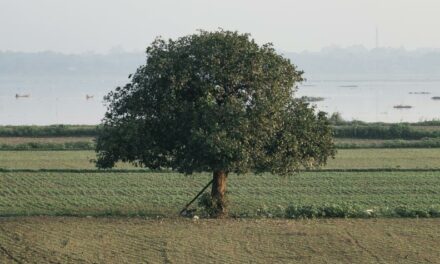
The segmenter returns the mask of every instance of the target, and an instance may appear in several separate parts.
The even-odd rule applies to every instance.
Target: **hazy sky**
[[[74,53],[91,51],[106,52],[113,47],[120,46],[127,50],[142,50],[158,35],[175,38],[193,32],[197,29],[215,29],[219,27],[251,33],[258,42],[273,42],[278,49],[288,51],[318,50],[325,46],[334,45],[347,46],[360,44],[372,49],[375,45],[375,28],[379,28],[379,41],[381,46],[414,48],[440,48],[440,0],[263,0],[82,0],[0,0],[0,50],[29,51],[51,50],[68,53]]]

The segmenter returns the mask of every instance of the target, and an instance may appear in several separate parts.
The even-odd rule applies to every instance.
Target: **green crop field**
[[[39,173],[12,172],[10,173],[0,173],[0,216],[29,215],[153,215],[176,216],[180,209],[209,181],[210,174],[196,174],[189,177],[174,173]],[[439,209],[440,201],[440,172],[308,172],[286,177],[282,177],[269,174],[257,175],[230,175],[228,194],[230,201],[230,210],[232,214],[245,217],[272,214],[283,218],[287,206],[320,206],[331,205],[342,206],[346,204],[357,206],[363,210],[370,209],[387,214],[393,214],[385,210],[401,207],[417,210]]]
[[[195,221],[179,217],[178,212],[211,178],[209,172],[185,176],[177,173],[133,171],[134,167],[128,164],[119,164],[117,172],[97,171],[91,161],[96,157],[94,151],[0,151],[0,215],[0,263],[208,263],[219,262],[286,263],[291,262],[314,263],[435,263],[440,257],[438,246],[440,242],[440,154],[439,148],[397,149],[341,149],[324,169],[333,170],[360,170],[356,171],[321,171],[303,172],[284,177],[269,174],[255,175],[230,175],[228,179],[228,197],[231,216],[239,219],[212,220],[202,219]],[[6,140],[4,144],[19,144],[38,141],[42,143],[66,143],[61,139],[33,139],[17,138],[15,142]],[[315,217],[352,217],[373,219],[315,219]],[[205,216],[204,212],[195,202],[196,215]],[[289,218],[309,218],[304,220],[291,220]]]

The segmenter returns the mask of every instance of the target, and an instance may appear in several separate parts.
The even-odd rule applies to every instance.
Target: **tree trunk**
[[[226,203],[225,196],[227,179],[228,173],[222,170],[218,170],[213,172],[213,181],[212,186],[211,197],[215,207],[216,215],[213,216],[215,217],[223,217],[227,215]]]

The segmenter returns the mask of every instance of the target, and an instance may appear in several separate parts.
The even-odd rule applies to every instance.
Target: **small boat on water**
[[[86,95],[86,100],[89,100],[94,98],[94,96],[92,95]]]
[[[429,92],[409,92],[409,94],[420,95],[427,95],[431,93]]]
[[[19,98],[29,98],[30,96],[30,94],[25,94],[19,95],[21,94],[17,94],[14,96],[18,99]]]
[[[395,105],[394,108],[397,109],[410,109],[413,107],[409,105]]]
[[[440,96],[435,96],[431,98],[433,99],[431,100],[440,100]]]
[[[345,88],[356,88],[359,86],[357,85],[341,85],[338,87]]]

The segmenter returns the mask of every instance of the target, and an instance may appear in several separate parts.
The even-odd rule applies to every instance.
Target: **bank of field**
[[[330,159],[328,165],[323,168],[327,169],[379,169],[383,168],[388,169],[440,169],[440,148],[436,149],[345,149],[339,150],[334,160]],[[92,160],[96,159],[95,152],[91,151],[0,151],[0,169],[96,169]],[[129,164],[119,163],[116,168],[121,169],[137,169]]]
[[[7,263],[437,263],[440,258],[438,247],[440,240],[440,219],[435,219],[321,220],[288,221],[284,220],[206,220],[195,221],[178,219],[165,219],[161,220],[86,218],[43,218],[0,219],[0,263]]]
[[[175,173],[51,173],[2,172],[0,176],[0,216],[50,215],[101,216],[131,216],[135,215],[172,217],[177,215],[180,210],[210,179],[211,175],[206,173],[186,176]],[[230,175],[228,182],[229,209],[232,215],[243,217],[294,217],[298,212],[288,211],[289,206],[301,207],[314,206],[354,206],[362,211],[370,209],[384,216],[405,216],[406,212],[419,212],[420,217],[434,208],[434,216],[440,215],[440,172],[308,172],[286,177],[282,177],[269,174],[257,175]],[[395,210],[400,208],[406,210],[403,215]]]

